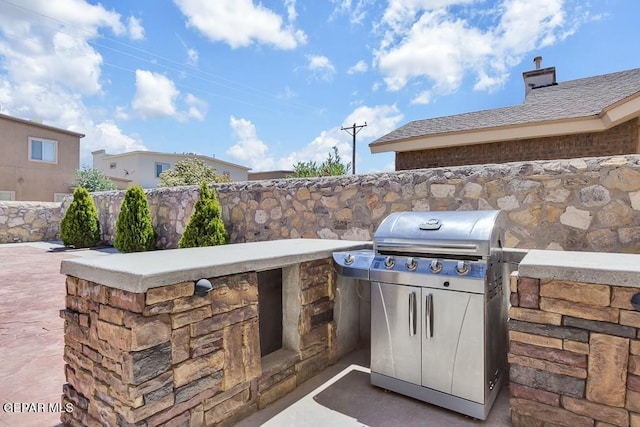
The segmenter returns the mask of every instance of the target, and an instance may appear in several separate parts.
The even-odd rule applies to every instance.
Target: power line
[[[262,98],[272,103],[305,109],[318,110],[318,107],[299,102],[281,99],[273,94],[255,87],[209,72],[199,69],[192,65],[187,66],[181,62],[145,49],[91,31],[73,24],[7,0],[0,0],[3,3],[62,25],[62,28],[56,28],[57,31],[86,42],[90,45],[111,51],[117,54],[126,56],[172,71],[180,73],[186,77],[196,79],[208,84],[216,85],[229,90],[244,94],[250,97]],[[119,45],[136,52],[134,53],[128,52],[91,39],[97,38]],[[64,26],[87,35],[86,39],[70,32],[64,31]],[[105,61],[105,64],[122,70],[129,71],[126,67],[119,66]],[[5,36],[17,39],[22,39],[22,37],[3,32]],[[256,106],[249,102],[240,101],[236,98],[231,99],[249,105]],[[193,88],[198,92],[209,92]],[[150,56],[145,58],[142,54]]]
[[[367,126],[367,121],[362,125],[358,125],[357,126],[355,122],[351,127],[341,127],[341,130],[345,131],[350,134],[353,138],[352,164],[352,174],[356,175],[356,136],[363,128]]]

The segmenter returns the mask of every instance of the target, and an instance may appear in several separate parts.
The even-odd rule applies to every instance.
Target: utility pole
[[[352,163],[352,174],[356,174],[356,135],[362,128],[367,126],[366,122],[362,125],[358,125],[357,126],[355,122],[351,127],[341,127],[341,130],[345,131],[351,135],[352,135],[353,139]]]

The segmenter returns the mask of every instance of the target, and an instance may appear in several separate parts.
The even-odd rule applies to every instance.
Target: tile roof
[[[625,71],[568,81],[554,85],[531,90],[521,105],[413,121],[387,134],[370,144],[372,145],[424,136],[436,135],[462,131],[467,131],[558,120],[596,116],[608,107],[636,94],[640,93],[640,68]]]

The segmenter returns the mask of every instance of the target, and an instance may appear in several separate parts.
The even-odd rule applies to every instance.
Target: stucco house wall
[[[80,139],[85,135],[1,114],[0,114],[0,191],[6,199],[7,194],[12,194],[12,200],[21,201],[37,201],[52,202],[71,192],[70,186],[75,182],[74,171],[79,167],[80,145]],[[55,161],[35,161],[30,159],[30,138],[42,139],[55,142],[56,148]]]
[[[202,155],[189,155],[144,151],[140,151],[111,155],[102,150],[93,152],[93,167],[102,171],[114,181],[130,180],[129,185],[137,184],[145,188],[156,188],[160,179],[156,175],[156,164],[162,164],[169,165],[168,169],[173,169],[178,161],[194,157],[204,161],[207,165],[215,168],[218,174],[227,174],[232,181],[247,181],[249,168]]]

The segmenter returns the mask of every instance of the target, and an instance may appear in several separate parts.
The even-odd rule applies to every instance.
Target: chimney
[[[533,61],[536,65],[536,70],[539,70],[541,67],[542,57],[540,56],[536,56]]]
[[[542,58],[541,56],[536,56],[533,61],[535,64],[535,70],[523,72],[523,77],[525,85],[525,98],[532,89],[549,86],[557,84],[556,79],[556,71],[555,67],[541,68]]]

